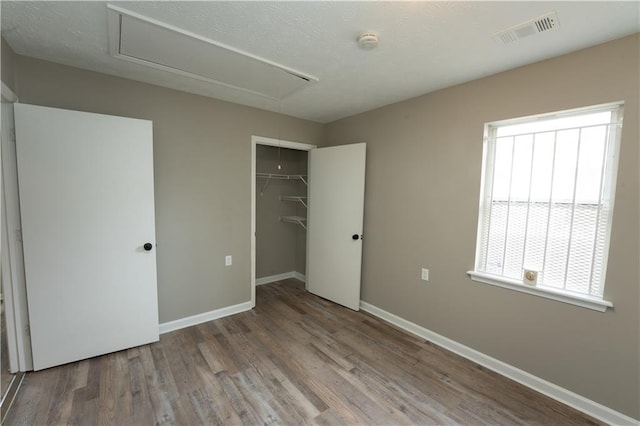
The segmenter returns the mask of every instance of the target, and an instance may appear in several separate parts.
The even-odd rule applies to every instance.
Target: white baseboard
[[[287,279],[294,278],[299,280],[305,282],[305,276],[299,273],[294,271],[289,272],[258,278],[256,278],[256,286],[270,283]]]
[[[249,310],[253,308],[250,301],[239,304],[203,313],[188,317],[160,324],[159,327],[159,333],[162,334],[188,327]],[[294,278],[306,283],[306,276],[298,272],[292,271],[289,272],[256,279],[256,285],[261,285],[283,280]]]
[[[612,425],[640,425],[640,421],[625,415],[605,406],[545,380],[503,362],[476,350],[434,332],[361,300],[360,305],[361,309],[410,333],[425,339],[446,349],[537,391],[597,419]]]
[[[162,334],[199,324],[235,314],[246,311],[251,310],[253,306],[250,301],[230,306],[199,314],[160,324],[159,327],[159,333]]]

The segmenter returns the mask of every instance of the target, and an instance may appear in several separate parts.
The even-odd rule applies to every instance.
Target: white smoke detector
[[[358,45],[361,49],[365,50],[369,50],[373,49],[377,47],[379,42],[378,34],[371,32],[364,32],[359,35],[357,39]]]

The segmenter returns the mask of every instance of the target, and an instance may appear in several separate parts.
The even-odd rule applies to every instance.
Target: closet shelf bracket
[[[306,222],[306,218],[305,217],[297,216],[280,216],[279,219],[280,221],[285,222],[294,223],[299,225],[306,230],[307,228],[305,222]]]
[[[306,204],[307,197],[305,196],[285,196],[281,195],[279,198],[280,201],[289,201],[298,202],[302,204],[306,209],[307,206],[307,202]]]
[[[290,180],[301,180],[306,186],[307,184],[306,175],[286,175],[282,174],[260,173],[256,173],[256,179],[267,179],[263,186],[260,192],[262,196],[271,179]]]

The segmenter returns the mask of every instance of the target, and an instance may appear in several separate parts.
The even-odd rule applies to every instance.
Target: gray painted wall
[[[333,145],[367,142],[367,163],[362,299],[381,308],[635,418],[640,418],[639,215],[639,107],[639,34],[619,40],[419,97],[329,124],[326,139]],[[611,102],[625,100],[624,123],[605,297],[615,303],[615,309],[602,313],[471,281],[465,273],[474,266],[484,123],[492,121]],[[420,282],[420,267],[430,268],[430,282]]]
[[[306,216],[306,210],[298,203],[279,200],[279,195],[306,195],[307,187],[303,182],[296,180],[283,180],[271,179],[262,194],[260,189],[264,187],[265,181],[258,180],[256,188],[256,278],[266,277],[294,271],[304,274],[305,270],[306,248],[306,231],[298,225],[279,221],[279,216]],[[258,145],[256,151],[256,172],[282,174],[302,174],[306,173],[307,152],[281,148],[280,157],[281,170],[277,170],[278,158],[278,147]]]
[[[160,322],[165,322],[249,301],[251,292],[250,280],[251,160],[251,135],[258,135],[321,145],[324,138],[323,125],[239,105],[25,57],[16,56],[16,90],[22,102],[55,107],[153,120],[158,281]],[[233,267],[224,267],[224,255],[233,254]]]

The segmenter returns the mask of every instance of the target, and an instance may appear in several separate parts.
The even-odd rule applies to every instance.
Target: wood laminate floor
[[[365,313],[354,312],[307,293],[300,282],[289,280],[257,287],[257,305],[254,310],[162,335],[160,342],[59,367],[28,374],[5,425],[92,424],[134,425],[173,424],[189,425],[204,424],[275,424],[298,425],[306,424],[391,425],[414,424],[487,424],[496,425],[543,424],[548,425],[599,424],[574,410],[447,351],[397,329]]]

